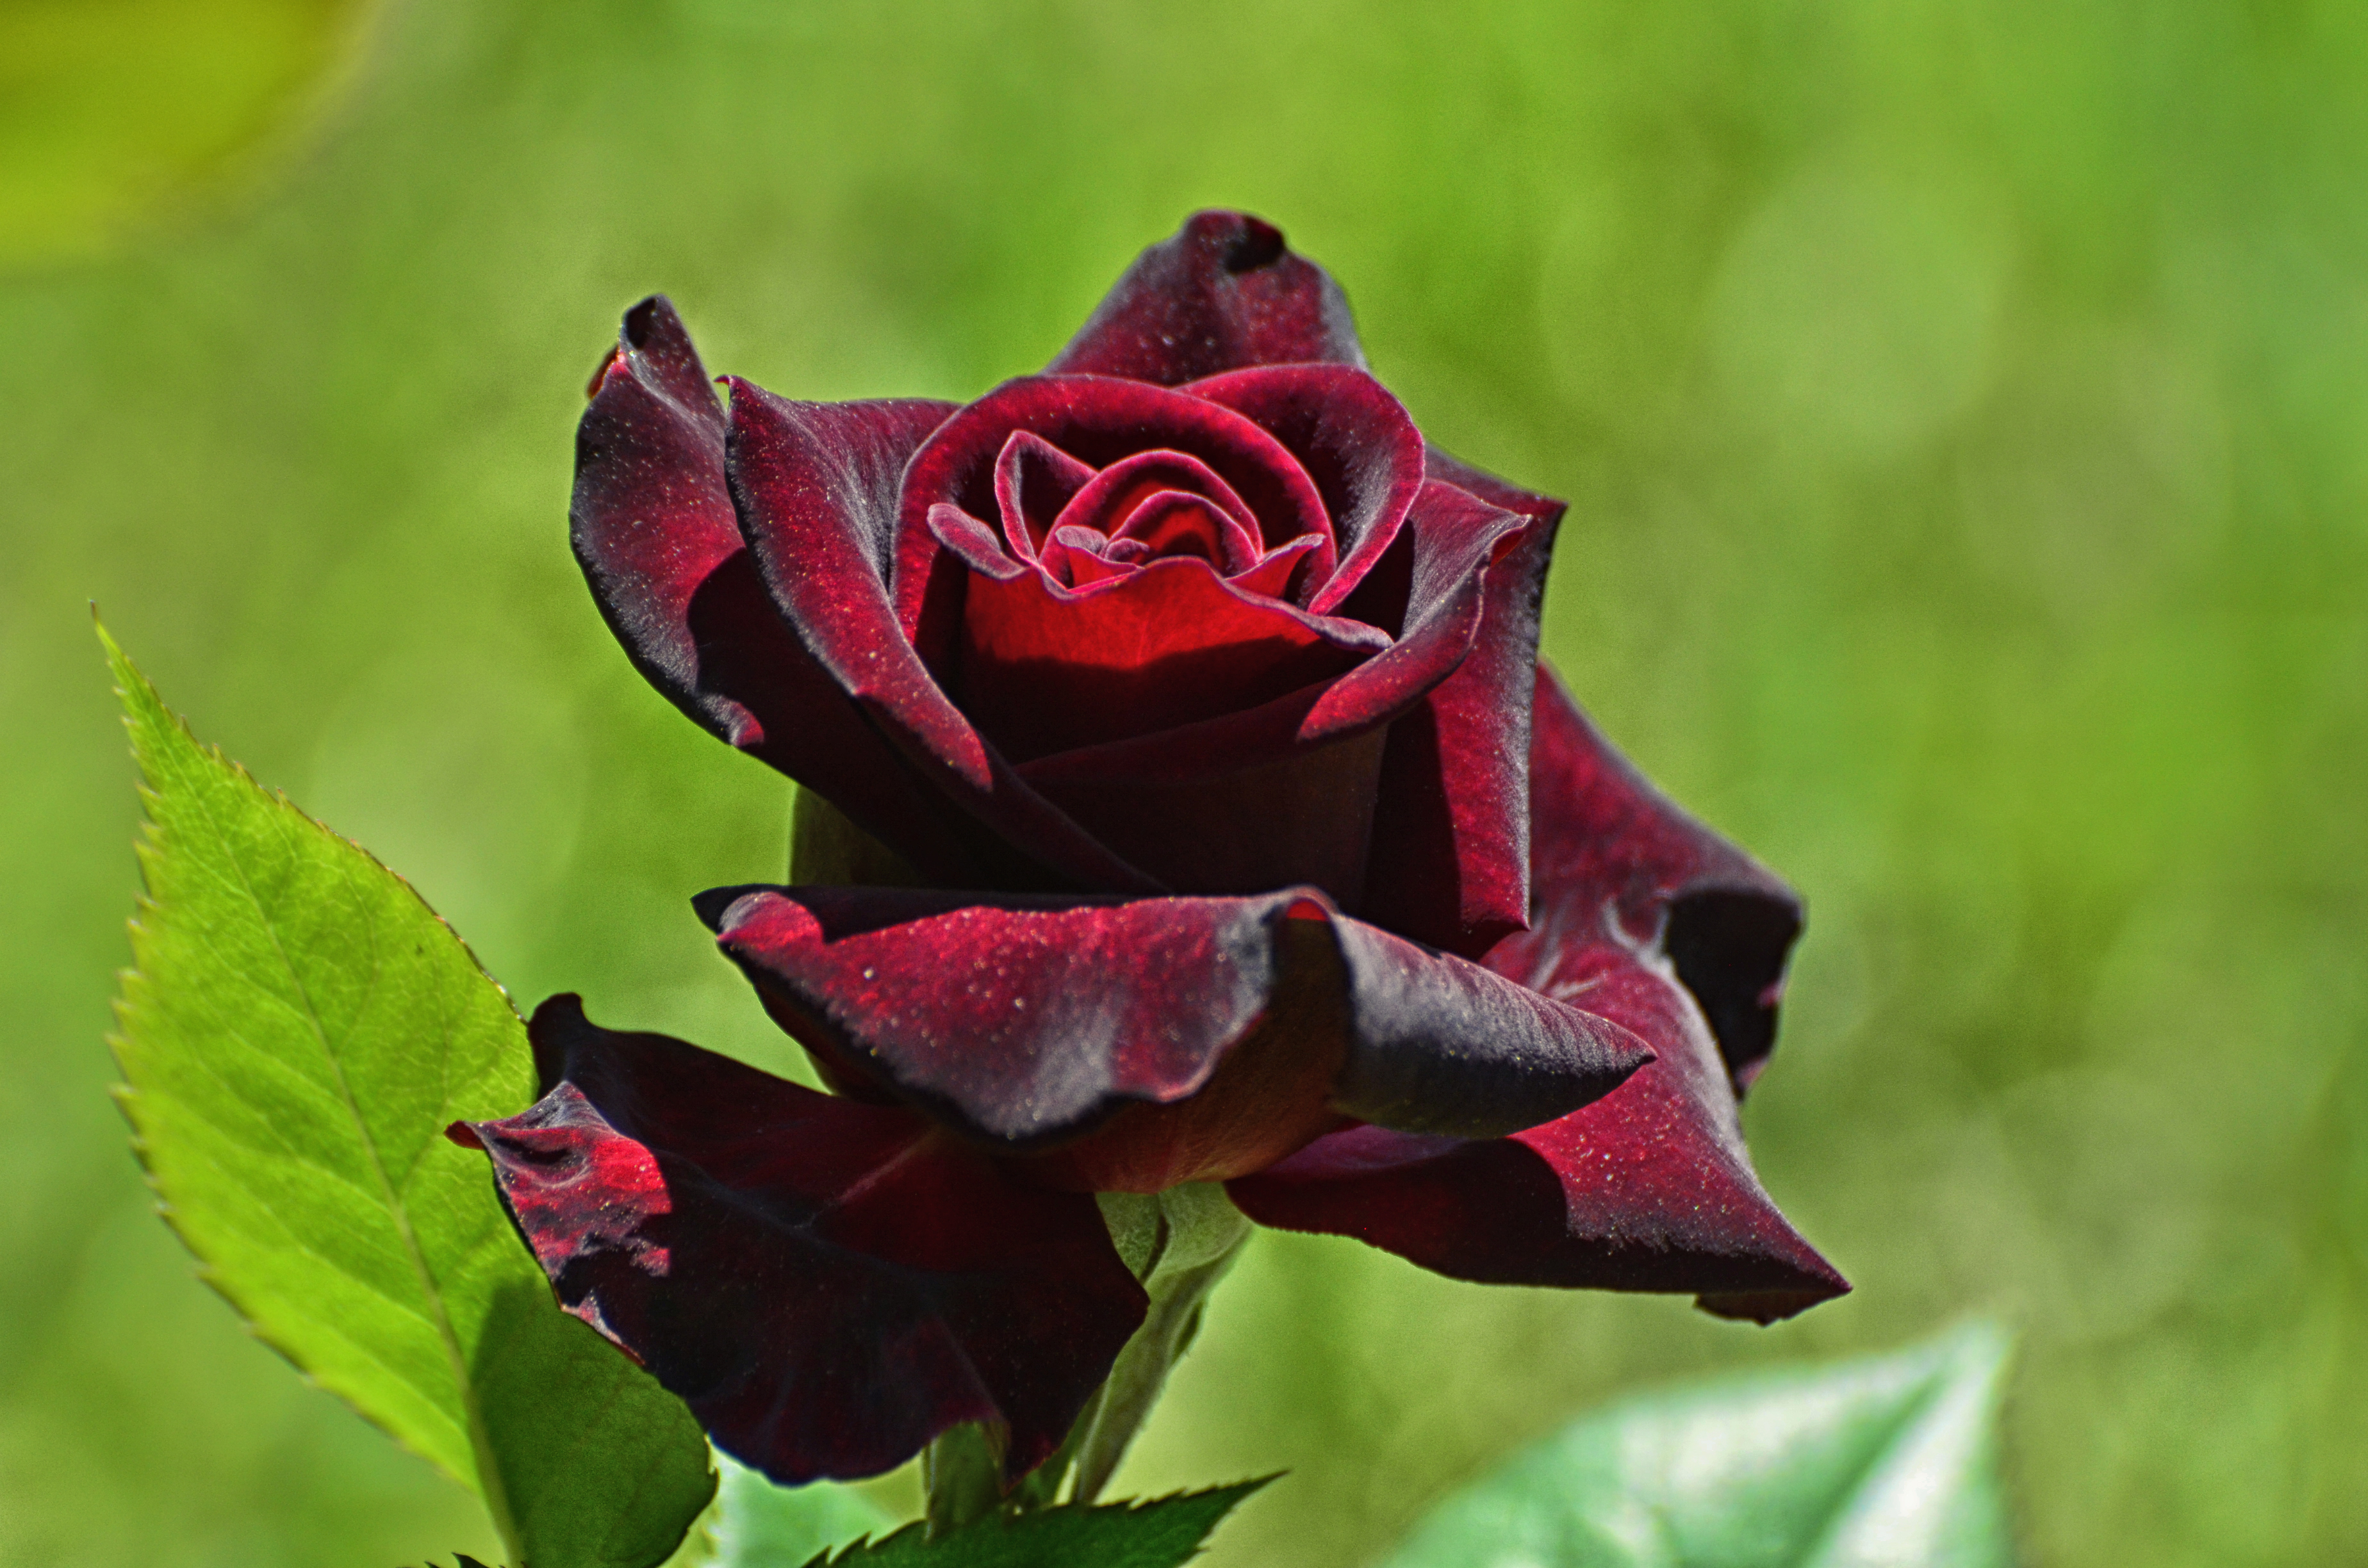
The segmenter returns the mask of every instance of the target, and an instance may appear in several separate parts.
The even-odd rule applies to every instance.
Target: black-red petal
[[[783,1483],[878,1474],[906,1460],[937,1434],[959,1423],[983,1422],[1006,1433],[1006,1475],[1016,1480],[1052,1454],[1144,1315],[1146,1297],[1115,1251],[1092,1198],[1023,1186],[911,1111],[824,1096],[665,1036],[609,1032],[587,1022],[575,997],[558,995],[538,1009],[530,1028],[548,1092],[529,1110],[501,1121],[455,1125],[452,1135],[486,1152],[505,1203],[565,1307],[635,1357],[689,1404],[719,1447]]]

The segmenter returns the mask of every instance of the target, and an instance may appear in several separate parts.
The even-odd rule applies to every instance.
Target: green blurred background
[[[652,288],[673,293],[713,364],[799,396],[970,395],[1050,356],[1134,253],[1206,203],[1261,211],[1347,284],[1376,369],[1445,447],[1574,502],[1549,600],[1549,649],[1610,732],[1676,794],[1797,881],[1813,906],[1778,1058],[1746,1112],[1767,1185],[1859,1292],[1768,1332],[1703,1319],[1680,1301],[1461,1287],[1343,1241],[1258,1240],[1121,1484],[1140,1492],[1289,1469],[1220,1534],[1215,1564],[1356,1565],[1447,1487],[1611,1392],[1706,1369],[1890,1346],[1977,1312],[2024,1334],[2008,1422],[2029,1557],[2045,1565],[2314,1563],[2368,1560],[2368,12],[2309,0],[1725,0],[1705,6],[1019,3],[991,6],[412,0],[368,14],[327,0],[0,0],[0,1563],[366,1565],[491,1545],[471,1503],[250,1342],[154,1217],[108,1096],[107,1005],[134,887],[132,779],[84,605],[89,599],[199,731],[413,879],[520,997],[580,987],[604,1022],[673,1030],[778,1066],[786,1055],[686,908],[693,890],[779,874],[789,795],[647,691],[607,638],[564,546],[573,420],[620,308]]]

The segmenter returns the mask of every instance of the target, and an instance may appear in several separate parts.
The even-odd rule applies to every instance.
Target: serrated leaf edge
[[[1097,1504],[1065,1504],[1017,1515],[994,1514],[961,1528],[941,1540],[946,1547],[990,1530],[1006,1531],[1031,1522],[1075,1515],[1123,1513],[1131,1515],[1174,1504],[1233,1494],[1224,1509],[1211,1521],[1210,1534],[1245,1501],[1282,1476],[1282,1471],[1247,1480],[1155,1496]],[[915,1521],[876,1539],[868,1535],[835,1549],[826,1548],[799,1568],[837,1568],[854,1562],[858,1553],[874,1551],[928,1531],[925,1521]],[[1201,1544],[1194,1549],[1194,1555],[1205,1549],[1206,1534]]]
[[[115,1025],[103,1038],[122,1081],[110,1087],[110,1096],[131,1129],[131,1145],[160,1216],[197,1262],[196,1277],[233,1307],[245,1330],[289,1362],[309,1385],[333,1392],[259,1323],[179,1222],[171,1201],[158,1183],[147,1142],[128,1107],[139,1094],[123,1064],[131,984],[144,978],[137,961],[144,932],[141,917],[160,909],[147,888],[149,858],[165,846],[154,810],[161,799],[142,753],[133,685],[200,757],[222,767],[276,810],[360,855],[368,864],[398,883],[465,956],[472,970],[498,994],[514,1019],[519,1017],[515,1002],[459,935],[408,881],[360,845],[306,814],[284,791],[266,787],[240,762],[197,736],[186,718],[169,706],[98,619],[94,608],[94,626],[108,657],[140,778],[137,790],[144,814],[137,850],[143,883],[128,923],[135,961],[117,971],[118,989],[109,1009]],[[440,1288],[420,1250],[406,1210],[397,1196],[338,1060],[290,963],[292,988],[304,1001],[305,1017],[334,1074],[339,1097],[355,1122],[373,1176],[431,1313],[431,1321],[460,1393],[477,1475],[453,1478],[476,1489],[510,1557],[523,1561],[518,1528],[490,1442],[478,1392],[445,1307]],[[440,1460],[347,1399],[346,1403],[404,1448],[450,1473]],[[286,960],[276,928],[266,920],[275,948]],[[247,891],[260,913],[262,901]]]

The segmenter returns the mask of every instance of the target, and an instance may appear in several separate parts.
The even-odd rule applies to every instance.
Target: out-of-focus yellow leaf
[[[186,212],[232,187],[259,156],[287,145],[317,115],[352,59],[368,7],[363,0],[0,0],[0,267],[57,262],[97,254],[163,215]]]

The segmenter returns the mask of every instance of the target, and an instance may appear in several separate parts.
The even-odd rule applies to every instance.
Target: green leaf
[[[776,1485],[762,1474],[718,1452],[712,1456],[721,1479],[715,1498],[667,1568],[795,1568],[825,1551],[884,1529],[894,1521],[857,1491],[822,1481],[795,1488]]]
[[[1070,1506],[1015,1516],[995,1515],[933,1540],[923,1525],[912,1524],[882,1540],[857,1545],[830,1557],[814,1559],[805,1568],[1178,1568],[1195,1554],[1223,1518],[1239,1503],[1272,1480],[1269,1477],[1201,1492],[1135,1503],[1098,1506]]]
[[[645,1568],[665,1559],[713,1491],[705,1442],[686,1408],[586,1326],[561,1312],[500,1208],[482,1157],[445,1140],[450,1121],[512,1115],[535,1096],[530,1057],[516,1011],[452,933],[399,879],[195,739],[101,629],[145,783],[149,824],[140,853],[147,891],[131,926],[134,968],[124,975],[114,1045],[125,1082],[118,1093],[165,1217],[256,1335],[404,1444],[479,1490],[518,1568]]]
[[[1996,1464],[1994,1422],[2008,1346],[1998,1330],[1976,1324],[1903,1353],[1645,1396],[1585,1417],[1447,1501],[1424,1520],[1383,1568],[1823,1568],[1877,1563],[1905,1568],[2004,1568],[2014,1557]]]

